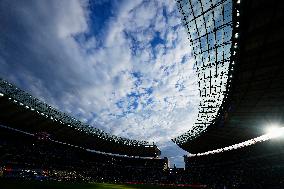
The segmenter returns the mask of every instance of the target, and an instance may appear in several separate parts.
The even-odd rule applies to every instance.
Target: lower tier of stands
[[[276,189],[284,188],[284,150],[283,139],[274,139],[253,145],[225,152],[201,156],[193,156],[185,157],[185,170],[176,168],[168,169],[168,163],[167,159],[151,159],[135,157],[118,156],[93,152],[77,147],[52,141],[44,136],[44,134],[36,135],[30,135],[2,127],[0,127],[0,178],[9,179],[29,179],[67,181],[102,182],[125,183],[129,182],[134,183],[160,183],[191,184],[199,186],[206,186],[213,189],[226,188],[226,189],[241,188],[249,189],[258,188],[263,188]]]
[[[91,152],[81,148],[58,143],[51,141],[47,138],[29,135],[2,127],[0,130],[0,177],[10,178],[14,177],[28,179],[75,180],[118,182],[144,182],[151,183],[160,182],[167,168],[168,163],[167,159],[150,159],[135,157],[117,156],[93,152]]]
[[[264,142],[230,151],[208,155],[189,157],[185,157],[186,167],[186,173],[188,180],[192,183],[201,183],[206,185],[213,189],[222,188],[246,188],[244,189],[263,188],[276,189],[284,188],[284,150],[283,139],[272,139]]]

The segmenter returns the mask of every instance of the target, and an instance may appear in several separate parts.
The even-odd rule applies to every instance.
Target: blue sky
[[[91,125],[116,135],[133,139],[152,141],[156,142],[162,151],[162,155],[169,157],[171,164],[175,163],[180,167],[184,165],[182,156],[186,153],[169,140],[189,130],[196,118],[198,111],[199,97],[196,74],[193,65],[194,61],[190,55],[191,51],[187,35],[181,23],[179,12],[174,1],[110,0],[83,1],[71,0],[44,0],[40,1],[34,0],[21,1],[11,0],[0,1],[0,76],[62,111],[66,112]]]

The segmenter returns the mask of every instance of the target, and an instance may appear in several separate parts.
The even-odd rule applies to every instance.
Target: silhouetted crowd
[[[205,156],[193,157],[185,157],[186,169],[175,168],[169,169],[167,165],[167,159],[148,159],[135,157],[117,156],[110,155],[92,152],[79,148],[65,144],[56,143],[49,140],[26,135],[8,130],[0,129],[0,179],[50,180],[56,181],[77,182],[91,182],[130,183],[173,184],[190,184],[206,186],[213,189],[232,189],[236,188],[255,189],[267,188],[272,189],[284,188],[284,162],[283,147],[277,148],[275,144],[271,144],[271,151],[267,154],[262,154],[262,146],[249,147],[249,151],[245,148],[222,153]]]
[[[67,180],[73,180],[109,182],[149,182],[153,183],[159,181],[167,168],[167,159],[149,159],[136,157],[116,156],[93,152],[87,151],[84,149],[74,147],[67,144],[62,144],[43,139],[38,139],[38,137],[30,136],[3,129],[1,129],[0,136],[0,164],[2,175],[2,177],[11,178],[34,179]]]
[[[282,139],[278,140],[274,140],[268,141],[230,151],[197,157],[186,157],[186,174],[188,177],[188,181],[192,183],[200,183],[208,185],[211,189],[224,188],[229,189],[233,188],[256,189],[268,188],[271,189],[277,189],[284,188],[284,147]]]

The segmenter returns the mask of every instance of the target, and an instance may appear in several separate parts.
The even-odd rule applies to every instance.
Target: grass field
[[[164,186],[151,185],[135,184],[131,184],[133,185],[127,184],[117,184],[97,183],[69,183],[51,182],[43,181],[45,182],[35,181],[6,181],[0,180],[0,189],[96,189],[100,188],[105,189],[159,189],[163,188],[170,189],[176,188],[185,189],[193,189],[190,187],[184,187]]]

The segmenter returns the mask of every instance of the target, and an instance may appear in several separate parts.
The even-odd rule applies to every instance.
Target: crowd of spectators
[[[255,189],[269,188],[270,189],[277,189],[284,188],[284,146],[281,140],[270,140],[250,146],[230,151],[202,156],[190,157],[185,157],[186,163],[186,174],[189,182],[194,183],[201,183],[206,185],[213,189],[222,188],[230,189],[234,188]]]
[[[284,148],[281,141],[268,141],[250,146],[230,151],[202,156],[195,156],[185,157],[185,169],[181,168],[168,168],[168,163],[167,159],[120,156],[93,152],[77,147],[55,142],[50,140],[46,137],[31,136],[6,129],[0,128],[0,179],[19,179],[48,180],[74,182],[100,182],[123,183],[182,184],[189,184],[206,186],[213,189],[232,189],[236,188],[255,189],[270,188],[268,189],[284,188]]]
[[[113,182],[135,182],[152,183],[159,182],[167,167],[168,159],[130,157],[126,156],[118,156],[94,152],[89,151],[84,149],[59,143],[35,136],[30,136],[1,128],[0,135],[0,166],[2,171],[2,177],[11,178],[13,177],[25,179],[42,179],[80,181]]]

